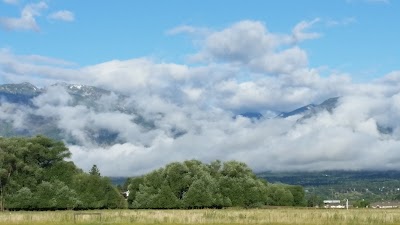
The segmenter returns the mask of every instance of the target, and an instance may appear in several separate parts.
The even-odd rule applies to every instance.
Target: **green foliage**
[[[176,208],[218,208],[235,206],[244,207],[257,207],[267,205],[303,206],[307,203],[304,199],[304,191],[301,186],[277,185],[272,186],[263,180],[257,178],[250,168],[245,164],[241,162],[233,161],[226,162],[222,164],[220,161],[214,161],[207,165],[195,160],[190,160],[181,163],[177,162],[172,163],[163,168],[151,172],[143,176],[129,179],[127,184],[130,194],[128,198],[129,206],[133,208],[163,208],[167,209]]]
[[[322,207],[323,205],[323,199],[317,195],[315,194],[311,195],[310,195],[307,200],[307,206],[310,207]]]
[[[175,196],[170,187],[166,182],[158,191],[154,196],[152,204],[153,207],[151,208],[168,209],[172,209],[181,207],[181,204],[177,197]]]
[[[65,161],[71,154],[63,143],[41,136],[29,138],[0,138],[0,206],[4,206],[8,209],[39,210],[71,209],[122,208],[126,208],[126,202],[116,188],[112,186],[111,182],[106,178],[101,177],[98,169],[94,170],[94,175],[85,174],[71,162]]]
[[[306,206],[307,203],[305,199],[305,192],[303,187],[298,185],[293,185],[291,186],[287,186],[287,188],[291,193],[293,196],[293,205],[296,206]]]
[[[192,181],[191,177],[189,173],[189,168],[185,164],[179,163],[172,163],[168,165],[167,165],[165,169],[166,177],[166,181],[169,186],[170,186],[171,190],[177,198],[181,199],[183,198],[183,194],[187,191]]]
[[[359,200],[353,203],[353,207],[358,208],[365,208],[369,207],[370,203],[369,201],[362,199],[363,200]]]
[[[16,194],[8,198],[8,204],[10,208],[14,208],[26,210],[29,210],[35,207],[36,204],[35,203],[33,199],[33,195],[30,189],[26,187],[23,187],[15,193]]]
[[[277,184],[271,185],[272,187],[271,194],[270,192],[270,197],[272,201],[272,205],[285,206],[293,206],[294,204],[294,199],[293,195],[290,191],[290,190],[287,189],[286,190],[284,185],[275,185]]]
[[[78,169],[73,162],[67,161],[61,161],[56,163],[52,166],[43,171],[43,175],[42,180],[47,180],[45,181],[53,182],[57,180],[62,182],[66,184],[72,184],[75,176],[81,173],[83,173],[82,170]]]
[[[201,208],[210,207],[214,205],[215,205],[215,201],[216,183],[211,177],[211,176],[207,174],[194,181],[190,186],[188,190],[185,194],[183,198],[184,205],[188,208]]]
[[[130,178],[127,180],[127,184],[126,185],[129,192],[128,200],[128,204],[131,206],[136,197],[136,193],[139,191],[140,185],[142,185],[144,182],[144,178],[143,176],[139,176],[141,177]]]
[[[89,172],[90,175],[99,176],[101,176],[100,172],[97,166],[98,165],[93,165]]]
[[[117,188],[112,185],[109,179],[96,175],[91,175],[82,173],[76,176],[73,183],[74,188],[80,197],[82,204],[78,208],[87,209],[100,209],[107,208],[111,209],[116,208],[125,208],[125,201],[122,197]]]
[[[119,190],[113,186],[108,178],[102,177],[97,166],[93,165],[89,173],[85,173],[69,161],[65,161],[71,154],[63,143],[41,136],[29,138],[0,138],[0,209],[4,205],[7,209],[40,210],[75,209],[105,209],[126,208],[128,203],[131,208],[150,208],[165,209],[188,208],[218,208],[234,206],[245,207],[256,207],[266,205],[302,206],[306,204],[304,198],[304,191],[301,186],[271,185],[265,181],[257,178],[250,168],[242,162],[232,161],[223,163],[216,161],[206,164],[196,160],[191,160],[180,163],[176,162],[137,178],[130,178],[126,184],[130,194],[126,202]]]
[[[373,202],[385,201],[400,200],[400,171],[396,170],[386,171],[387,170],[349,171],[338,170],[340,171],[325,171],[303,172],[265,172],[258,174],[258,177],[265,179],[272,183],[285,183],[293,185],[301,185],[306,190],[306,198],[310,199],[311,196],[316,195],[323,199],[336,199],[340,200],[345,199],[349,199],[349,201],[354,202],[363,199]]]

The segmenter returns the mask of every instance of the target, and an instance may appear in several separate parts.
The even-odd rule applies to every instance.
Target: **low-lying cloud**
[[[257,21],[241,21],[219,31],[208,30],[197,37],[203,35],[199,51],[189,56],[196,64],[167,63],[145,57],[127,60],[114,60],[100,64],[82,67],[59,60],[29,56],[18,56],[7,50],[0,50],[0,75],[5,83],[16,83],[27,81],[47,89],[45,93],[33,99],[33,107],[26,107],[2,101],[0,108],[0,119],[9,121],[15,129],[23,129],[27,122],[28,114],[52,118],[64,137],[71,137],[76,141],[69,144],[73,161],[86,170],[94,164],[98,165],[103,175],[138,175],[171,162],[189,159],[197,159],[207,162],[218,159],[244,161],[257,171],[270,170],[380,169],[397,169],[400,165],[400,155],[397,150],[400,146],[400,72],[395,71],[369,83],[354,83],[349,75],[337,73],[321,76],[319,70],[308,66],[308,55],[299,42],[322,37],[320,33],[312,31],[313,26],[319,19],[310,22],[304,21],[294,26],[291,34],[279,34],[269,31],[264,23]],[[63,82],[98,86],[113,92],[97,99],[95,108],[74,103],[73,98],[62,85],[48,87],[57,82]],[[333,112],[323,111],[309,118],[292,117],[284,118],[275,117],[279,112],[292,110],[311,103],[320,103],[328,98],[341,96]],[[94,142],[92,137],[102,130],[107,130],[115,134],[115,142],[110,145]],[[265,115],[260,121],[236,115],[245,112],[259,112]],[[126,96],[121,101],[120,94]]]

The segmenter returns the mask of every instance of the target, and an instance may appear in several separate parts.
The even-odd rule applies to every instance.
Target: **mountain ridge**
[[[83,106],[97,113],[106,113],[119,112],[125,115],[133,117],[132,122],[139,127],[143,132],[147,132],[157,129],[156,122],[148,119],[137,110],[135,105],[127,105],[125,101],[129,96],[122,95],[111,91],[93,86],[77,84],[57,83],[43,88],[39,88],[29,83],[26,82],[18,84],[6,84],[0,85],[0,104],[5,101],[30,108],[35,108],[38,103],[32,100],[46,94],[52,88],[62,87],[71,97],[72,101],[67,104],[71,107],[76,106]],[[0,119],[0,136],[4,136],[21,135],[25,136],[41,134],[47,135],[54,138],[61,139],[73,144],[78,144],[82,142],[70,137],[74,134],[64,132],[62,127],[57,126],[57,118],[51,117],[44,115],[36,115],[31,113],[26,117],[24,126],[18,129],[13,129],[13,124],[9,121]],[[312,103],[288,112],[281,112],[274,118],[278,118],[284,119],[296,116],[298,124],[325,111],[332,114],[335,109],[338,105],[341,97],[332,97],[318,104]],[[118,131],[101,127],[91,127],[88,125],[82,129],[86,132],[83,135],[92,142],[102,145],[110,145],[118,143],[123,143],[124,138],[120,136]],[[234,120],[239,116],[251,119],[255,123],[260,120],[271,119],[258,112],[244,112],[233,116]],[[168,131],[168,135],[175,139],[185,135],[188,131],[181,128],[177,124],[170,127]],[[378,132],[382,134],[389,135],[393,133],[393,128],[376,123]],[[110,99],[106,105],[98,100],[109,97]],[[158,116],[167,116],[161,114]]]

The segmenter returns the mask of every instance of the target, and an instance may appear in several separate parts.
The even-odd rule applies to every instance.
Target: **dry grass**
[[[0,213],[0,225],[43,225],[58,224],[63,225],[82,224],[114,224],[118,225],[137,224],[166,224],[170,225],[177,224],[211,224],[215,225],[220,224],[261,224],[284,225],[288,224],[309,225],[367,225],[396,224],[400,225],[400,210],[393,209],[389,210],[367,209],[338,210],[310,209],[278,208],[280,209],[236,209],[214,210],[209,209],[205,210],[112,210],[90,211],[79,212],[69,211],[43,212],[8,212]],[[101,221],[98,214],[82,214],[76,215],[76,213],[101,213]]]

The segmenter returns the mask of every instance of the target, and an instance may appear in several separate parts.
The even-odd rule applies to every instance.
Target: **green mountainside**
[[[258,173],[257,176],[273,183],[285,183],[295,185],[300,185],[304,187],[308,197],[316,195],[323,199],[348,199],[354,201],[365,199],[371,202],[386,200],[396,200],[400,199],[400,171],[374,171],[331,171],[309,172],[266,172]]]

